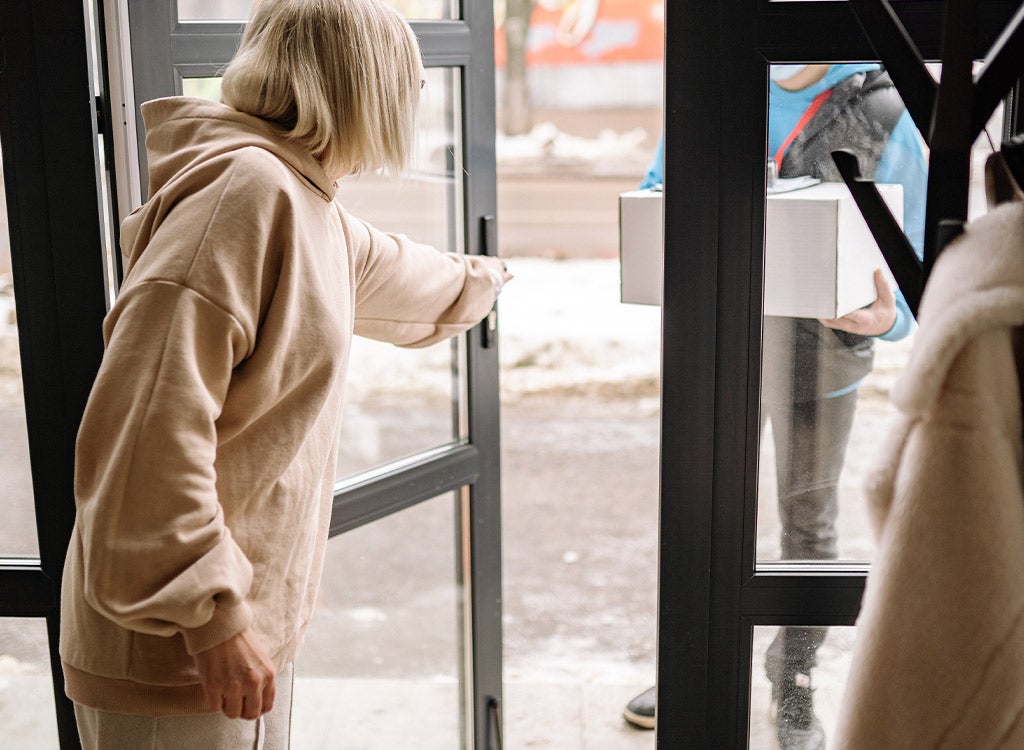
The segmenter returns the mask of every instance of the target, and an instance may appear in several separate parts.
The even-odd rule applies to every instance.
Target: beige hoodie
[[[170,98],[144,104],[152,198],[123,222],[121,240],[128,265],[120,296],[104,323],[105,355],[87,405],[77,442],[76,483],[77,517],[64,572],[60,650],[68,695],[77,702],[110,711],[159,715],[205,711],[192,655],[216,645],[252,625],[279,667],[293,659],[315,603],[328,529],[343,388],[352,332],[404,346],[424,346],[469,329],[486,315],[495,299],[487,260],[450,254],[372,229],[333,202],[335,188],[313,156],[289,144],[266,122],[204,99]]]

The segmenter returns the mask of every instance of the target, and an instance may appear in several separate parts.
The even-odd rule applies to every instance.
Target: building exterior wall
[[[528,84],[533,105],[542,108],[590,109],[626,107],[661,107],[663,91],[664,0],[540,0],[532,13],[527,44]],[[507,55],[503,30],[499,25],[495,34],[498,98],[501,102]]]

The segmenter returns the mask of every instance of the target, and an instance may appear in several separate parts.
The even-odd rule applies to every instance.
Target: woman
[[[119,298],[104,322],[106,352],[84,415],[77,443],[76,496],[78,511],[63,581],[61,656],[84,747],[287,747],[291,668],[316,599],[332,503],[333,470],[350,339],[354,332],[404,346],[425,346],[469,329],[487,314],[508,275],[498,259],[443,254],[400,236],[387,235],[350,216],[334,199],[336,179],[361,171],[402,168],[410,148],[423,73],[415,36],[398,14],[378,0],[266,0],[258,5],[223,82],[223,104],[180,97],[144,104],[150,174],[149,201],[124,221],[121,238],[128,266]]]

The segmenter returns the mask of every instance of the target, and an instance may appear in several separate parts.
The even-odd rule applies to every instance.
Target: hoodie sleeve
[[[354,275],[355,322],[353,331],[359,335],[407,347],[424,347],[458,334],[479,323],[490,312],[496,297],[496,284],[488,268],[494,265],[494,259],[441,252],[430,246],[413,242],[404,236],[383,233],[339,209],[349,247]]]
[[[123,628],[160,636],[183,635],[189,654],[203,651],[246,629],[253,617],[245,600],[252,580],[252,566],[231,536],[215,487],[216,425],[233,367],[244,357],[249,342],[236,317],[190,288],[168,281],[152,281],[134,286],[119,299],[104,324],[108,346],[85,412],[77,441],[76,472],[77,525],[84,556],[87,603]]]

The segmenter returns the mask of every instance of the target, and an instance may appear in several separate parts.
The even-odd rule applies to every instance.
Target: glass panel
[[[253,4],[253,0],[178,0],[177,4],[179,21],[246,21]],[[406,18],[420,20],[451,19],[458,17],[459,7],[458,0],[383,0],[389,5],[395,8]]]
[[[460,396],[464,389],[463,358],[457,351],[462,341],[440,343],[424,349],[400,349],[391,345],[356,337],[353,341],[342,427],[337,477],[345,477],[434,446],[450,442],[466,435],[464,426],[459,426]],[[427,69],[415,158],[408,172],[397,179],[375,173],[341,180],[337,198],[350,213],[384,230],[402,233],[446,251],[463,251],[463,181],[459,77],[453,69]]]
[[[897,314],[894,327],[891,308],[870,331],[885,336],[860,336],[823,325],[819,319],[836,319],[871,303],[878,295],[872,275],[875,268],[888,269],[844,185],[827,183],[792,190],[804,176],[821,177],[828,183],[841,180],[828,154],[835,148],[853,148],[859,155],[862,173],[885,185],[883,192],[919,253],[922,249],[927,150],[911,120],[899,110],[859,110],[850,97],[877,73],[873,65],[772,66],[772,76],[782,81],[770,83],[768,153],[780,178],[767,198],[761,405],[762,432],[759,466],[757,560],[870,560],[874,545],[867,518],[863,486],[875,462],[877,448],[898,416],[889,399],[890,389],[906,365],[916,329],[908,310]],[[984,211],[983,163],[992,146],[983,133],[975,146],[971,204],[973,212]],[[821,109],[799,132],[798,123],[816,100]],[[867,136],[866,117],[881,125],[885,136]],[[999,141],[999,119],[989,124],[994,143]],[[831,88],[832,95],[822,101],[818,93]],[[869,147],[853,145],[866,136]],[[895,287],[890,275],[883,283]]]
[[[826,740],[832,736],[851,663],[856,634],[856,627],[788,627],[760,626],[754,628],[749,721],[749,747],[770,750],[780,747],[823,747],[832,745]],[[825,734],[826,742],[796,741],[821,734]]]
[[[459,564],[460,493],[450,493],[333,538],[328,545],[319,603],[297,662],[292,737],[295,749],[341,747],[376,749],[408,747],[413,737],[415,747],[424,750],[451,750],[463,747],[462,619],[465,600]]]
[[[3,509],[0,513],[0,556],[38,557],[38,547],[22,384],[20,355],[11,262],[11,250],[4,177],[0,168],[0,497]]]
[[[3,746],[9,750],[37,750],[41,748],[55,748],[59,746],[57,733],[53,687],[50,669],[46,622],[42,619],[30,618],[0,618],[0,725],[3,729]]]
[[[209,99],[215,101],[219,101],[221,92],[221,77],[209,77],[187,78],[182,79],[182,92],[184,96],[197,97]]]

